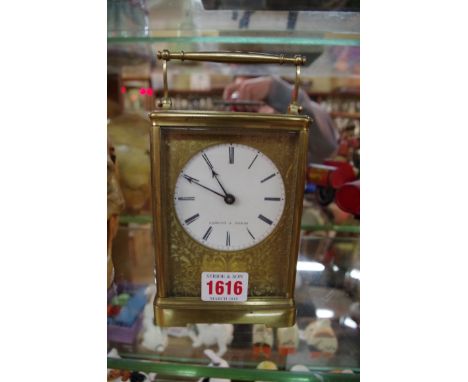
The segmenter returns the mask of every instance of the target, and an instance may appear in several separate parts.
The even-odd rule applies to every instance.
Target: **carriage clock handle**
[[[258,53],[228,52],[171,52],[167,50],[157,52],[157,58],[163,60],[163,76],[164,90],[163,97],[159,103],[159,106],[168,110],[171,106],[171,101],[168,94],[167,71],[167,62],[172,59],[208,62],[230,63],[253,64],[263,64],[296,65],[296,74],[291,103],[289,105],[288,112],[292,114],[299,114],[302,108],[301,106],[297,104],[297,100],[300,82],[300,66],[304,65],[306,61],[304,56],[298,55],[291,57],[286,57],[283,55],[277,55]]]

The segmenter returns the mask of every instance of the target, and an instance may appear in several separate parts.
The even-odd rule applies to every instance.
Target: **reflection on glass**
[[[297,264],[297,268],[295,268],[299,271],[313,271],[320,272],[324,270],[325,269],[324,265],[318,262],[312,261],[298,261]]]
[[[334,317],[334,313],[332,310],[328,309],[316,309],[316,314],[318,318],[330,318]]]
[[[350,317],[346,317],[343,322],[344,325],[353,329],[356,329],[358,326],[356,322],[351,318]]]
[[[355,279],[360,280],[360,271],[356,269],[352,269],[350,273],[350,277]]]

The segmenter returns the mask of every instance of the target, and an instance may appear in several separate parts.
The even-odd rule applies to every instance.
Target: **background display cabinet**
[[[117,226],[113,228],[111,244],[113,283],[107,292],[108,381],[359,381],[360,368],[360,266],[359,213],[344,211],[335,201],[339,188],[346,182],[359,183],[359,124],[360,120],[359,1],[320,2],[316,1],[292,1],[196,0],[188,1],[142,0],[107,0],[108,53],[107,131],[114,161],[115,174],[125,206],[119,213]],[[172,52],[235,51],[305,56],[307,62],[301,69],[301,86],[311,99],[321,105],[331,116],[339,137],[339,145],[336,156],[326,163],[308,164],[300,223],[300,239],[297,257],[294,297],[296,308],[295,325],[288,327],[270,327],[263,324],[200,323],[162,327],[155,325],[153,301],[156,294],[154,243],[151,187],[150,112],[156,110],[158,101],[163,95],[163,68],[157,53],[166,49]],[[168,83],[173,110],[234,111],[222,97],[225,87],[239,77],[279,76],[293,85],[295,78],[292,66],[231,64],[171,60],[168,65]]]

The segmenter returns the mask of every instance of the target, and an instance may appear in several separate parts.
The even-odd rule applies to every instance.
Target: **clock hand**
[[[216,180],[220,186],[223,191],[225,195],[225,196],[229,195],[224,188],[219,180],[217,176],[218,174],[213,171],[213,176]]]
[[[199,186],[208,190],[222,197],[223,198],[225,198],[225,195],[223,195],[214,190],[199,183],[197,179],[191,177],[185,174],[184,173],[184,178],[186,179],[191,183],[193,183],[199,185]]]
[[[218,179],[216,175],[215,178],[225,194],[224,199],[224,200],[226,203],[227,204],[232,204],[235,202],[235,198],[234,195],[231,194],[226,192],[224,188]]]
[[[230,196],[233,197],[233,195],[229,194],[225,189],[219,180],[218,177],[219,174],[215,171],[213,166],[206,154],[207,153],[203,153],[202,156],[212,173],[212,177],[214,177],[218,183],[224,193],[226,197]]]
[[[184,178],[188,180],[191,184],[192,183],[199,185],[199,186],[208,190],[222,197],[226,203],[227,204],[232,204],[235,202],[235,198],[233,195],[229,194],[223,195],[212,189],[208,187],[203,185],[196,179],[184,174]]]

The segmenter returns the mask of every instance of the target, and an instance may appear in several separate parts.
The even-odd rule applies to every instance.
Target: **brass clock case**
[[[155,302],[155,323],[161,326],[179,326],[191,323],[261,323],[275,327],[292,326],[295,321],[294,291],[297,259],[299,247],[300,223],[305,182],[308,129],[310,118],[306,116],[247,113],[208,112],[156,111],[151,113],[151,154],[155,259],[157,290]],[[188,160],[205,148],[222,143],[242,144],[258,149],[273,161],[283,178],[285,190],[285,204],[281,219],[269,236],[255,246],[237,251],[226,251],[211,249],[198,243],[189,236],[181,226],[177,218],[173,201],[175,184],[182,169]],[[247,302],[207,302],[201,300],[201,272],[245,272],[249,273],[248,298]]]

